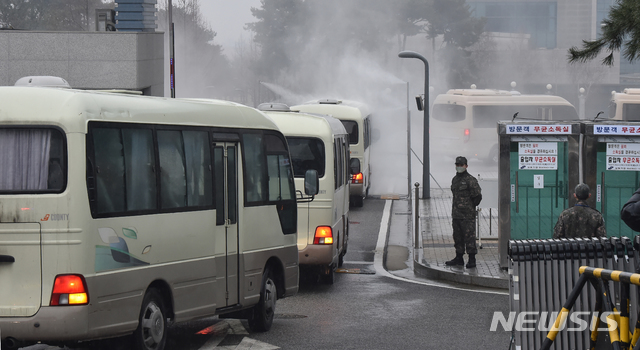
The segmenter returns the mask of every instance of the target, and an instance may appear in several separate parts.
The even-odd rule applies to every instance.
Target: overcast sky
[[[249,39],[249,34],[244,31],[244,24],[255,21],[250,11],[251,7],[260,7],[260,0],[200,0],[201,9],[203,16],[209,23],[211,27],[217,34],[214,42],[223,46],[225,53],[230,54],[234,51],[235,44],[242,35],[245,41]]]

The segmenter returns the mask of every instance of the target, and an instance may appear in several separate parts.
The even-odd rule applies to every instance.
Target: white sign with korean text
[[[557,153],[557,142],[519,142],[518,146],[519,148],[518,154],[519,160],[519,164],[518,168],[521,170],[525,170],[529,169],[534,170],[557,170],[557,164],[558,160]]]
[[[631,171],[640,171],[640,144],[630,143],[606,143],[606,170]]]
[[[571,125],[529,125],[518,124],[514,125],[506,125],[506,134],[533,134],[540,135],[538,134],[551,135],[564,135],[571,134]]]

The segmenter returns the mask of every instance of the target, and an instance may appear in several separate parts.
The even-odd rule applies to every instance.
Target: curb
[[[430,265],[423,257],[423,248],[413,249],[413,270],[416,275],[428,278],[453,282],[484,287],[508,290],[509,288],[509,279],[489,276],[484,276],[470,273],[463,269],[459,272],[444,268]],[[418,232],[423,232],[421,226]]]
[[[423,277],[465,284],[475,285],[484,287],[509,290],[509,281],[506,279],[474,275],[467,272],[456,272],[446,269],[431,266],[427,263],[420,262],[421,259],[417,259],[414,257],[413,269],[415,274]]]

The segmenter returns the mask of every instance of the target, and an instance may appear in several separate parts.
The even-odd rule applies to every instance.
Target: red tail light
[[[63,305],[79,305],[88,304],[88,295],[85,281],[83,276],[79,275],[58,275],[55,280],[52,294],[50,302],[50,306]]]
[[[363,184],[363,174],[361,173],[357,173],[359,174],[353,174],[351,175],[352,183],[355,184]]]
[[[318,226],[315,233],[314,240],[313,244],[333,244],[332,229],[331,227],[327,226]]]
[[[469,141],[470,137],[470,129],[465,129],[464,132],[464,141],[465,143]]]

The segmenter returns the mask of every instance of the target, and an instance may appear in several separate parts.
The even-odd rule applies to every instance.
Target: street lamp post
[[[422,198],[425,199],[430,198],[430,164],[429,141],[429,105],[430,107],[429,99],[429,65],[427,60],[424,56],[412,51],[402,51],[397,55],[401,58],[415,58],[423,61],[425,68],[425,81],[424,90],[425,100],[423,109],[424,113],[423,149],[423,193]]]

